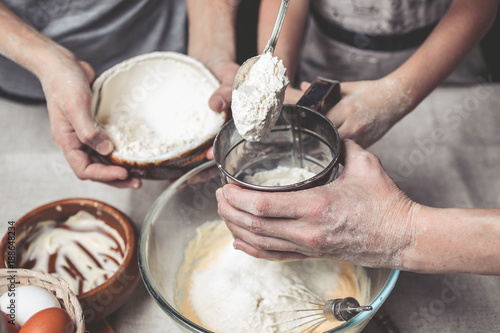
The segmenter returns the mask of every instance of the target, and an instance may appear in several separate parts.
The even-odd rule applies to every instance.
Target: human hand
[[[289,85],[285,91],[285,95],[284,104],[295,104],[299,101],[303,94],[304,94],[305,90],[302,90],[294,88]],[[304,87],[308,87],[309,85],[310,84],[306,83],[305,82]]]
[[[337,128],[341,139],[351,139],[355,141],[360,145],[366,148],[378,140],[398,121],[411,111],[412,103],[410,95],[410,91],[404,89],[402,85],[396,79],[390,78],[382,78],[382,79],[370,81],[346,82],[341,83],[341,89],[342,99],[331,109],[327,112],[327,116]],[[302,83],[301,88],[304,92],[309,85],[308,83]]]
[[[240,66],[234,62],[228,59],[216,59],[208,62],[205,65],[216,77],[220,81],[220,85],[212,95],[209,100],[209,105],[212,110],[220,112],[220,111],[227,110],[231,104],[232,98],[232,89],[235,76]],[[206,159],[213,159],[213,147],[210,147],[206,153]]]
[[[52,61],[47,63],[44,69],[39,76],[46,98],[53,140],[56,145],[61,148],[66,158],[77,177],[83,180],[88,179],[98,181],[121,188],[129,187],[138,189],[141,185],[141,180],[134,178],[130,178],[126,169],[116,166],[110,166],[92,162],[88,154],[90,151],[89,146],[103,156],[110,154],[114,148],[113,144],[106,133],[95,123],[91,114],[91,105],[92,95],[89,84],[94,80],[95,76],[93,69],[88,63],[80,61],[67,51],[61,52],[54,52]]]
[[[384,170],[376,156],[364,150],[351,140],[345,140],[345,167],[338,179],[326,185],[296,192],[262,192],[242,189],[234,185],[227,185],[217,191],[218,209],[219,215],[225,220],[227,227],[238,237],[234,242],[234,247],[258,258],[282,260],[308,258],[330,258],[347,261],[369,267],[401,268],[404,263],[405,250],[410,247],[414,236],[413,216],[420,206],[411,200],[397,187]]]
[[[215,111],[222,111],[228,109],[231,104],[232,98],[232,89],[235,76],[240,66],[236,63],[228,59],[224,59],[216,59],[206,62],[206,66],[216,77],[220,81],[220,85],[210,98],[209,103],[210,108]]]

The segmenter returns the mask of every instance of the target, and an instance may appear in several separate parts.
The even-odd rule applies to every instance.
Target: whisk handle
[[[342,321],[348,321],[360,312],[364,311],[368,311],[372,310],[372,306],[360,306],[359,302],[355,298],[351,297],[345,297],[347,298],[332,299],[325,302],[325,306],[323,308],[323,312],[327,320],[331,321],[335,320]]]

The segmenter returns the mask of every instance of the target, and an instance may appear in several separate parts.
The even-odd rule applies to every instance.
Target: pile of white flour
[[[142,162],[175,158],[188,151],[215,137],[225,120],[225,114],[211,110],[207,102],[219,84],[216,78],[204,67],[186,56],[175,54],[168,56],[151,54],[120,64],[108,70],[111,74],[103,76],[100,89],[96,86],[95,96],[101,96],[96,108],[96,120],[107,132],[115,146],[114,155],[128,160]]]
[[[277,120],[282,108],[284,98],[285,90],[289,82],[282,61],[268,53],[264,53],[256,63],[252,66],[241,85],[232,93],[232,103],[231,107],[235,125],[240,135],[245,139],[249,141],[259,141],[270,132]]]
[[[278,166],[277,168],[270,170],[263,171],[255,173],[256,174],[246,176],[244,179],[245,182],[250,184],[266,186],[282,186],[297,183],[315,176],[315,173],[303,168],[293,167],[293,168],[282,166]]]
[[[182,281],[178,288],[182,294],[177,301],[183,314],[204,327],[219,333],[245,333],[300,332],[302,329],[292,329],[301,321],[294,321],[305,314],[282,310],[295,310],[317,308],[306,301],[312,301],[319,296],[325,299],[353,296],[363,303],[367,301],[365,292],[369,290],[368,279],[363,268],[346,263],[327,259],[311,259],[289,262],[281,262],[258,259],[233,249],[232,244],[233,238],[223,221],[213,221],[204,224],[198,228],[196,238],[191,242],[186,251],[186,258],[177,280]],[[313,332],[323,332],[341,324],[340,322],[327,322],[319,327]]]
[[[129,158],[144,158],[153,157],[170,153],[174,156],[183,150],[196,147],[202,139],[206,139],[213,133],[215,134],[223,122],[222,116],[212,111],[206,111],[200,106],[189,108],[182,106],[167,106],[162,109],[153,109],[148,113],[142,113],[138,110],[122,111],[114,112],[103,121],[103,127],[112,140],[115,146],[115,152],[122,156]]]

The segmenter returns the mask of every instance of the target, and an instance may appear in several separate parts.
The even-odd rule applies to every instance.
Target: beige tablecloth
[[[421,203],[437,207],[500,207],[500,85],[486,85],[478,82],[476,86],[440,88],[433,93],[411,114],[400,122],[380,141],[369,149],[377,154],[390,174],[410,197]],[[91,181],[81,181],[75,177],[61,153],[52,143],[47,112],[44,105],[25,105],[0,99],[0,234],[4,234],[10,220],[14,221],[30,210],[47,202],[70,197],[90,197],[112,204],[129,215],[139,231],[146,213],[156,198],[169,184],[165,181],[146,181],[140,190],[117,189]],[[500,277],[492,277],[462,274],[426,275],[402,272],[395,288],[383,307],[401,332],[500,332]],[[127,303],[108,320],[117,332],[181,332],[174,322],[158,307],[141,283]],[[374,320],[364,331],[370,333],[384,332]]]

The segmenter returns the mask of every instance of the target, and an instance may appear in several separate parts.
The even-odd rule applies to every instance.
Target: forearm
[[[19,18],[0,2],[0,54],[13,61],[30,71],[40,79],[45,69],[53,64],[57,63],[57,55],[63,55],[69,57],[74,57],[72,53],[45,36],[41,34]]]
[[[405,63],[387,77],[395,79],[410,95],[411,102],[405,110],[405,114],[410,111],[417,105],[449,75],[466,57],[472,49],[488,31],[494,21],[497,10],[498,0],[484,0],[472,1],[466,0],[455,0],[445,15],[428,38],[421,46]]]
[[[187,5],[189,26],[188,54],[204,63],[220,60],[229,60],[234,62],[236,58],[236,44],[235,23],[238,1],[236,0],[216,0],[212,1],[202,0],[186,0]]]
[[[309,0],[291,0],[289,4],[277,44],[274,55],[283,60],[283,64],[287,69],[287,75],[292,83],[294,79],[303,38],[309,5]],[[261,0],[259,15],[258,30],[258,49],[261,53],[267,44],[276,20],[281,1],[277,0]]]
[[[416,230],[412,244],[404,254],[404,269],[425,273],[446,273],[463,272],[467,273],[500,275],[500,209],[441,209],[422,206],[415,220]]]

